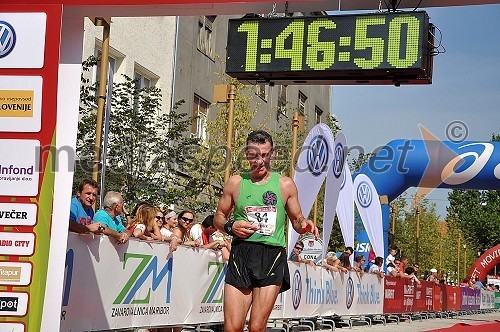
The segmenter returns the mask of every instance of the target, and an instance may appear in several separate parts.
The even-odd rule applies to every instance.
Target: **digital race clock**
[[[407,84],[430,84],[432,75],[432,57],[433,29],[426,12],[398,12],[354,15],[270,18],[252,18],[234,19],[229,21],[226,65],[226,72],[237,79],[260,83],[269,82],[284,84]]]

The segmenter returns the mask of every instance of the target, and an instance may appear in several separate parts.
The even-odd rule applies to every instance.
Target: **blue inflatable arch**
[[[366,174],[372,181],[379,195],[388,197],[389,203],[410,187],[462,189],[495,190],[500,189],[500,142],[475,142],[467,141],[456,143],[448,141],[428,140],[400,140],[392,141],[383,147],[353,175],[353,178],[359,174]],[[389,204],[382,204],[384,239],[384,246],[387,251],[390,216]],[[359,238],[357,242],[364,242]]]

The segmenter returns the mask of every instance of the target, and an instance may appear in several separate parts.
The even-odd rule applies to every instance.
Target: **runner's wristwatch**
[[[233,231],[232,229],[235,221],[233,220],[228,220],[224,225],[224,231],[228,234],[232,236],[236,236]]]

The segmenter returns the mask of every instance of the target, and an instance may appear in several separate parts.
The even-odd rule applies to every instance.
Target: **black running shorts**
[[[243,241],[238,241],[232,244],[226,277],[225,279],[226,283],[239,288],[247,288],[262,287],[272,285],[281,285],[280,293],[290,289],[290,279],[285,248],[266,245],[259,243]]]

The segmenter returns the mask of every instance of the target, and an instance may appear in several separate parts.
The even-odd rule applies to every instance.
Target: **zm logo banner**
[[[3,58],[10,54],[13,49],[14,49],[16,41],[16,34],[14,28],[8,23],[4,21],[0,21],[0,58]]]
[[[323,135],[317,135],[311,140],[309,148],[307,152],[307,162],[309,170],[314,176],[318,176],[325,170],[328,165],[329,157],[328,144],[326,140]]]
[[[212,279],[211,283],[206,292],[202,300],[202,303],[223,303],[223,290],[221,290],[222,285],[225,278],[227,268],[224,263],[218,262],[208,262],[208,274],[210,274],[210,270],[215,268],[216,272]],[[222,295],[218,298],[214,298],[219,293]]]
[[[157,256],[142,254],[124,253],[123,269],[126,269],[126,264],[129,259],[140,260],[139,264],[124,287],[114,301],[113,304],[142,304],[149,303],[152,287],[153,293],[162,284],[162,280],[167,276],[166,285],[166,303],[170,303],[170,297],[173,262],[173,258],[169,259],[158,273],[158,260]],[[147,296],[143,299],[134,299],[137,292],[143,285],[150,275],[152,275],[152,286],[148,290]]]
[[[295,310],[299,307],[301,299],[302,286],[301,275],[299,271],[300,270],[296,270],[294,274],[292,285],[292,300],[293,306]]]
[[[372,199],[372,194],[370,186],[365,182],[363,180],[358,186],[357,190],[357,194],[358,200],[362,207],[366,208],[371,205]]]

